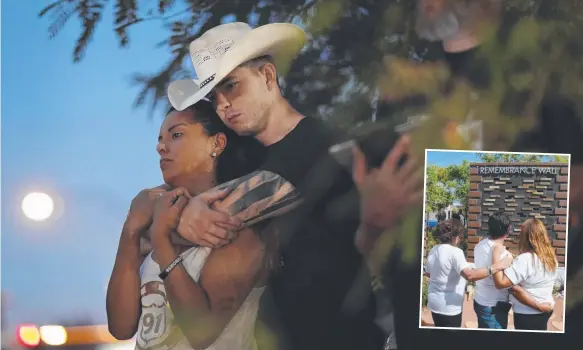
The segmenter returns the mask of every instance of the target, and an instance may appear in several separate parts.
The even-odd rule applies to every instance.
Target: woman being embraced
[[[542,221],[538,219],[528,219],[522,225],[519,240],[519,249],[520,255],[513,260],[511,267],[493,274],[493,278],[497,289],[508,288],[517,285],[521,286],[530,296],[534,301],[534,305],[526,305],[521,302],[511,293],[510,300],[513,308],[515,329],[532,330],[547,330],[547,324],[552,312],[543,312],[544,308],[537,306],[543,304],[554,306],[553,290],[556,277],[558,263],[546,229]],[[494,248],[492,263],[497,262],[503,247],[498,246]]]
[[[239,349],[248,350],[256,348],[254,337],[255,321],[260,297],[264,291],[270,258],[266,252],[267,240],[273,240],[273,235],[258,234],[259,229],[241,228],[237,222],[225,223],[225,228],[238,232],[231,244],[218,249],[173,244],[171,234],[175,231],[181,213],[191,196],[198,195],[220,184],[252,172],[262,160],[263,147],[252,138],[238,136],[222,123],[210,102],[203,100],[183,111],[170,110],[161,126],[157,149],[160,156],[160,166],[166,186],[142,191],[133,201],[121,235],[117,254],[107,293],[108,326],[111,334],[118,339],[129,339],[136,335],[136,349]],[[149,229],[153,251],[142,260],[140,256],[140,238]],[[248,160],[255,151],[256,161]],[[214,206],[221,209],[221,203],[215,202]],[[214,198],[208,198],[210,204]]]
[[[486,278],[493,272],[500,271],[510,266],[512,259],[508,257],[499,261],[487,268],[475,269],[467,262],[463,252],[458,246],[465,231],[458,219],[449,219],[439,223],[433,235],[440,243],[432,248],[427,257],[426,270],[425,274],[429,277],[428,302],[427,306],[431,312],[436,327],[461,327],[463,300],[467,281],[476,281]]]

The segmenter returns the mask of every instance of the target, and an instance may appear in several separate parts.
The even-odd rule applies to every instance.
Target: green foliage
[[[438,211],[452,204],[454,198],[449,186],[449,178],[447,169],[434,165],[430,165],[427,167],[426,194],[426,209],[429,211]]]
[[[427,306],[428,298],[428,291],[429,283],[427,278],[425,277],[423,278],[422,295],[422,305],[423,307]]]
[[[432,230],[426,230],[426,237],[427,237],[425,249],[426,249],[426,253],[429,253],[433,247],[439,243],[435,238],[432,232]],[[427,298],[429,283],[427,276],[423,276],[422,297],[422,305],[423,307],[427,306]],[[424,256],[423,262],[424,260],[424,264],[426,263],[426,259]]]
[[[141,87],[134,106],[167,104],[165,90],[170,81],[193,76],[188,56],[188,44],[203,32],[229,19],[249,22],[255,26],[273,22],[292,22],[303,26],[309,34],[309,43],[283,80],[284,93],[293,105],[306,115],[317,116],[343,126],[351,127],[378,118],[404,119],[406,114],[419,112],[405,109],[376,116],[380,102],[419,94],[428,96],[430,104],[424,111],[433,115],[435,120],[427,125],[426,132],[432,137],[423,137],[424,148],[438,146],[460,149],[468,147],[453,137],[434,137],[436,126],[447,121],[461,121],[470,107],[479,115],[492,116],[486,124],[485,142],[488,146],[493,140],[508,141],[516,131],[526,124],[542,95],[547,89],[571,96],[576,101],[583,101],[583,64],[580,58],[583,48],[578,36],[583,30],[583,17],[578,15],[583,3],[576,0],[553,2],[542,0],[520,0],[506,1],[502,17],[509,28],[508,46],[495,42],[493,33],[484,30],[483,54],[492,67],[493,83],[489,90],[482,91],[479,103],[468,104],[467,95],[474,92],[464,87],[456,88],[450,99],[439,98],[440,86],[450,76],[443,65],[428,63],[441,54],[438,46],[419,39],[414,30],[416,1],[320,0],[160,0],[56,0],[39,12],[39,16],[50,21],[48,27],[49,37],[54,38],[73,17],[81,22],[81,30],[75,43],[72,57],[74,62],[82,61],[96,30],[109,10],[113,11],[113,27],[121,49],[131,48],[131,30],[147,22],[158,22],[169,32],[166,39],[154,45],[168,52],[169,60],[159,66],[156,74],[135,73],[132,80]],[[528,90],[527,86],[537,87],[521,108],[502,111],[500,106],[517,105],[507,97],[518,100],[525,99],[513,93]],[[412,58],[418,61],[428,61],[421,64],[411,63]]]
[[[460,202],[463,208],[463,215],[466,217],[469,209],[469,162],[464,160],[462,164],[456,165],[449,165],[446,169],[447,174],[449,179],[449,186],[453,189],[454,197],[456,200]]]
[[[441,167],[434,165],[429,165],[427,169],[426,194],[426,211],[438,211],[450,205],[455,201],[460,202],[463,208],[463,215],[466,215],[468,211],[469,201],[468,197],[469,193],[469,162],[465,161],[461,164],[457,165],[450,165],[446,167]]]
[[[568,163],[569,161],[569,157],[567,156],[561,156],[557,155],[555,156],[548,156],[550,160],[550,161],[554,162],[563,163]]]
[[[460,242],[458,246],[464,253],[464,255],[466,258],[467,259],[468,238],[467,232],[464,232],[464,233]]]
[[[428,230],[426,233],[427,236],[426,249],[427,252],[431,251],[431,250],[435,245],[439,244],[439,242],[434,236],[432,230]]]
[[[522,154],[498,153],[476,153],[480,158],[482,162],[547,162],[551,162],[568,163],[568,156],[550,155]]]

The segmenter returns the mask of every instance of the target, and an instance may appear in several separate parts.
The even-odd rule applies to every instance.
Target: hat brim
[[[182,111],[198,102],[211,92],[212,89],[216,84],[209,83],[201,89],[197,81],[190,79],[188,80],[180,80],[170,83],[167,94],[169,101],[173,108],[179,111]]]
[[[304,46],[306,41],[306,33],[296,25],[285,23],[274,23],[262,26],[252,30],[235,43],[218,61],[218,70],[213,80],[201,89],[196,80],[180,80],[170,83],[168,90],[168,97],[172,106],[179,111],[183,110],[196,103],[210,93],[214,87],[236,68],[249,60],[268,55],[272,57],[280,75],[285,74],[291,63],[297,56]]]

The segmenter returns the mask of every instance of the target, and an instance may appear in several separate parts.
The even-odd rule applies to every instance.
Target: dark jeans
[[[514,313],[514,325],[515,329],[526,330],[547,330],[547,324],[550,317],[552,313],[528,314],[520,314]]]
[[[448,315],[444,315],[432,312],[432,317],[436,328],[437,327],[461,327],[462,317],[462,313],[455,315],[450,316]]]
[[[493,307],[483,306],[474,301],[474,309],[476,313],[478,321],[478,328],[499,329],[507,329],[508,321],[508,314],[512,304],[505,302],[499,302]]]

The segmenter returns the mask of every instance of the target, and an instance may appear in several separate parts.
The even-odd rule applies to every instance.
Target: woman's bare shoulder
[[[261,270],[264,264],[264,256],[265,252],[264,245],[260,239],[252,229],[244,229],[238,233],[237,237],[228,245],[212,250],[203,268],[202,275],[208,278],[222,278],[245,279],[254,278]]]

